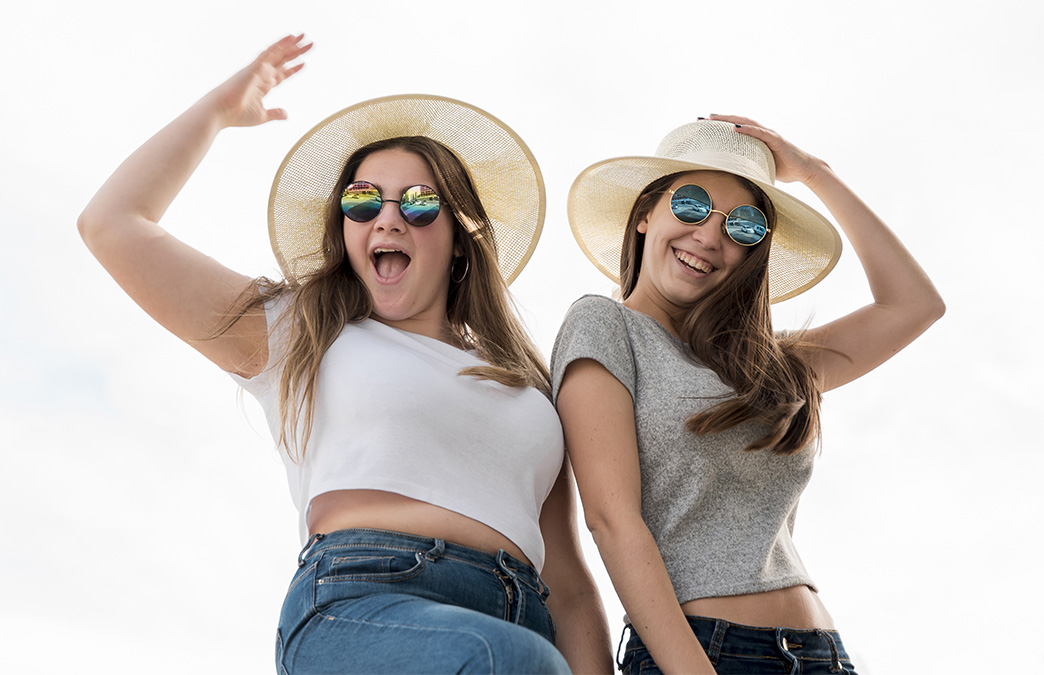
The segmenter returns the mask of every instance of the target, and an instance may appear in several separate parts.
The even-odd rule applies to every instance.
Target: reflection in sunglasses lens
[[[405,222],[418,227],[422,227],[431,224],[438,216],[440,209],[440,200],[437,193],[430,187],[419,185],[407,189],[396,203]],[[342,194],[341,203],[343,213],[352,221],[362,223],[371,221],[379,214],[383,201],[379,191],[376,186],[365,181],[358,181],[347,186]]]
[[[726,223],[726,229],[729,235],[736,243],[749,246],[757,243],[763,239],[767,231],[767,223],[761,211],[750,205],[744,205],[738,207],[731,212]]]
[[[409,223],[417,227],[429,225],[437,218],[440,208],[439,198],[433,189],[423,186],[415,186],[410,188],[403,194],[400,206],[404,219]]]
[[[711,202],[708,194],[702,187],[695,185],[684,185],[675,191],[671,199],[671,210],[679,220],[688,224],[695,224],[701,222],[709,217],[711,210]]]
[[[342,210],[347,217],[356,222],[366,222],[376,217],[380,210],[381,202],[378,190],[371,184],[360,181],[347,186],[342,195],[341,202]]]

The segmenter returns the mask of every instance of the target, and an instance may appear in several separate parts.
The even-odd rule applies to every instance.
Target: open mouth
[[[676,257],[682,264],[695,271],[706,274],[713,272],[715,268],[707,262],[677,249],[672,249]]]
[[[398,249],[378,247],[374,249],[371,255],[371,259],[379,279],[389,281],[395,280],[403,275],[411,261],[410,256]]]

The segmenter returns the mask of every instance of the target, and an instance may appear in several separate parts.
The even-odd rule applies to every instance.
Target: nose
[[[391,200],[383,200],[379,211],[373,222],[374,229],[385,231],[390,231],[405,232],[407,226],[402,216],[399,206],[399,201]]]
[[[728,214],[711,208],[711,212],[707,219],[702,222],[692,230],[692,237],[708,250],[716,250],[720,248],[722,241],[724,224]]]

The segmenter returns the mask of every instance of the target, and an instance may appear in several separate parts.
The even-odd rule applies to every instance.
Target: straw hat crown
[[[771,184],[775,182],[775,164],[771,151],[764,143],[750,136],[736,133],[731,124],[702,121],[685,125],[669,133],[660,143],[655,154],[661,157],[678,159],[696,164],[713,163],[728,171],[757,181]]]

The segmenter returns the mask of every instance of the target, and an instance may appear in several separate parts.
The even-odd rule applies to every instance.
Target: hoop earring
[[[466,278],[470,268],[470,263],[468,259],[464,256],[460,256],[455,258],[452,266],[451,267],[451,281],[456,284],[461,283]],[[453,277],[453,267],[456,267],[456,262],[461,259],[464,259],[466,264],[465,269],[463,273],[459,279]]]

